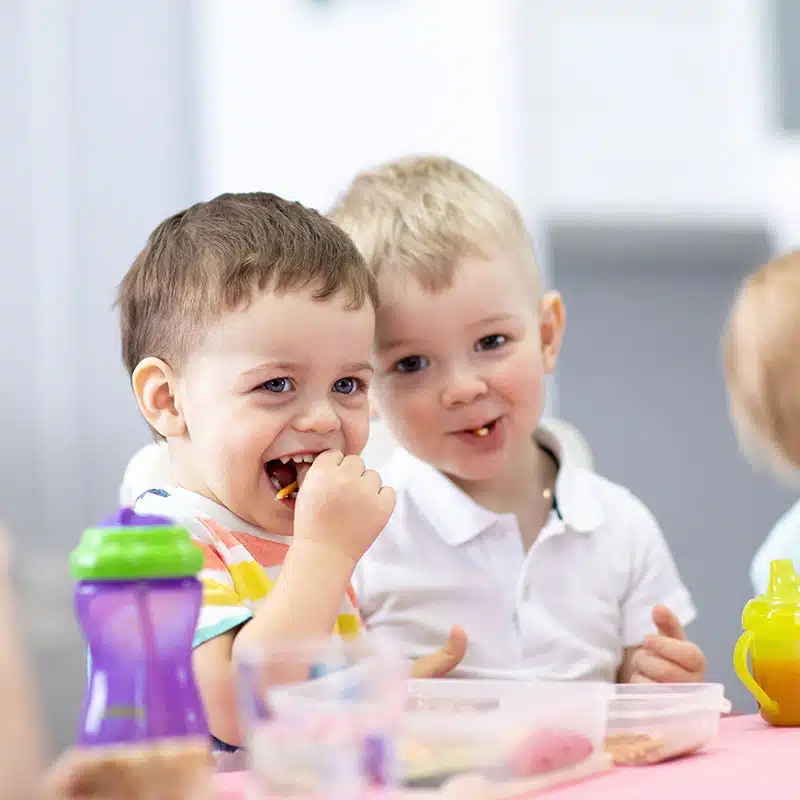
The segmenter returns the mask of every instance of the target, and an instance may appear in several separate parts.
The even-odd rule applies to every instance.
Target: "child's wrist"
[[[286,561],[291,561],[293,565],[301,566],[305,571],[328,575],[332,579],[339,577],[345,582],[349,582],[359,560],[351,556],[339,549],[319,540],[295,539],[290,547],[286,557]]]

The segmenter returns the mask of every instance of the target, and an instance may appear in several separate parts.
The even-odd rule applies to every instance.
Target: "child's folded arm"
[[[197,684],[202,698],[210,733],[218,739],[237,747],[242,745],[242,736],[238,722],[234,667],[231,657],[233,643],[236,631],[231,629],[197,645],[193,652],[193,668]]]
[[[295,542],[289,550],[274,587],[254,613],[241,604],[204,604],[197,630],[193,660],[195,675],[205,707],[210,731],[215,737],[230,745],[241,746],[243,739],[238,720],[235,690],[236,682],[234,663],[238,653],[258,651],[273,637],[327,635],[333,630],[354,566],[314,543]],[[218,570],[215,578],[204,577],[204,587],[207,598],[224,600]]]
[[[296,539],[288,551],[279,576],[270,594],[256,612],[252,620],[236,637],[235,650],[261,645],[272,636],[300,636],[329,635],[333,630],[355,566],[351,560],[316,542]]]

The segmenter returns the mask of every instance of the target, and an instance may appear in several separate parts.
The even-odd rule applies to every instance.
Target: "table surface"
[[[719,735],[702,753],[661,764],[643,767],[616,768],[610,773],[580,784],[553,790],[546,796],[555,800],[596,800],[607,797],[616,800],[706,800],[718,797],[722,800],[790,800],[800,798],[800,789],[796,785],[798,774],[796,765],[800,757],[800,728],[771,728],[756,715],[725,718],[721,722]]]
[[[608,773],[580,783],[551,790],[545,794],[549,800],[597,800],[602,797],[617,800],[702,800],[719,797],[725,800],[752,800],[761,797],[765,800],[789,800],[800,797],[797,764],[800,759],[800,728],[770,728],[757,715],[726,718],[721,721],[720,734],[703,752],[667,763],[641,767],[616,768]],[[242,772],[217,776],[217,789],[219,800],[244,800],[246,777]]]

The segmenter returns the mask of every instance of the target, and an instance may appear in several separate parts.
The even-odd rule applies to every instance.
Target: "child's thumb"
[[[653,621],[661,635],[670,638],[680,640],[687,640],[688,636],[680,622],[673,612],[666,605],[659,604],[654,607],[653,612]]]
[[[432,653],[416,660],[412,667],[412,678],[435,678],[444,677],[459,665],[466,653],[468,642],[466,634],[459,626],[453,626],[447,641],[443,647]]]

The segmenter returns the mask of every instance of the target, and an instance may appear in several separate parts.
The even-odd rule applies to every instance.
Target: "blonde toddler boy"
[[[695,681],[704,678],[705,656],[683,631],[696,613],[656,521],[644,505],[627,490],[568,461],[556,436],[541,424],[545,377],[555,370],[566,317],[560,295],[543,291],[531,243],[518,210],[504,193],[471,170],[445,157],[414,157],[387,164],[358,175],[329,215],[352,237],[377,280],[379,290],[372,393],[377,409],[403,449],[380,472],[397,491],[397,507],[386,528],[360,563],[355,579],[359,601],[368,626],[390,633],[412,657],[427,651],[457,621],[466,631],[470,647],[455,674],[470,677],[588,679],[650,681]]]

